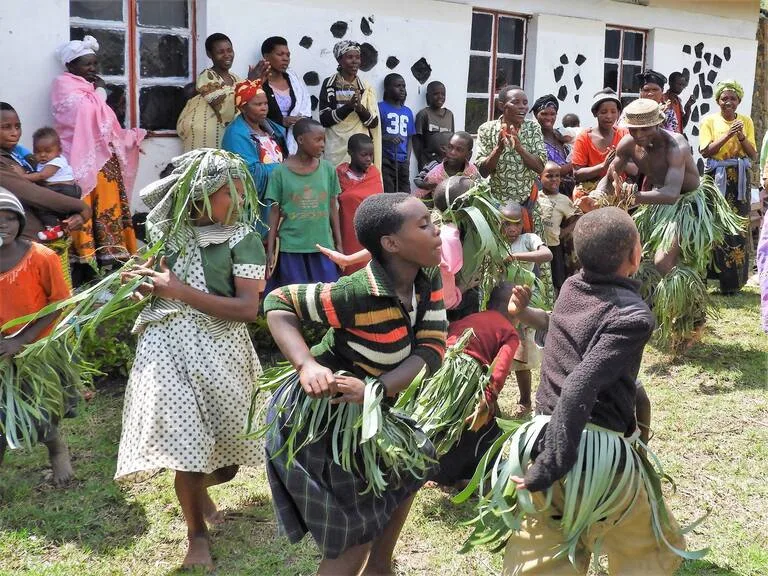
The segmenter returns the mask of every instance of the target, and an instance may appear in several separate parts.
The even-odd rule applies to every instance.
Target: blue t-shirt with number
[[[390,142],[382,142],[383,154],[390,159],[396,159],[397,162],[406,162],[408,151],[408,140],[415,132],[415,125],[413,112],[406,106],[397,106],[383,101],[378,103],[379,109],[379,117],[382,124],[382,133],[391,136],[399,136],[401,140],[396,147]]]

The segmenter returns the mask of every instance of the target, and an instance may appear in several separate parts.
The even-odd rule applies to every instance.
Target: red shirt
[[[603,150],[597,148],[591,138],[590,134],[593,129],[589,128],[579,134],[574,144],[572,155],[572,164],[576,167],[592,167],[604,162],[608,152],[607,148]],[[628,129],[621,127],[614,127],[614,137],[611,143],[611,147],[617,147],[622,138],[628,133]],[[600,178],[606,175],[607,169],[600,172]]]
[[[339,208],[340,232],[344,253],[349,255],[359,251],[363,248],[358,241],[354,230],[353,219],[357,209],[366,197],[383,192],[382,176],[376,166],[370,166],[365,175],[359,180],[352,177],[349,171],[349,163],[342,163],[336,169],[342,193],[338,196]],[[344,271],[345,276],[365,267],[365,263],[347,267]]]
[[[479,361],[482,365],[489,366],[494,364],[491,376],[491,383],[486,392],[486,398],[489,404],[494,403],[510,372],[515,353],[520,341],[518,334],[509,319],[501,313],[495,310],[486,310],[450,323],[448,330],[447,346],[453,345],[467,328],[471,328],[474,332],[474,336],[470,338],[464,350],[466,354]]]

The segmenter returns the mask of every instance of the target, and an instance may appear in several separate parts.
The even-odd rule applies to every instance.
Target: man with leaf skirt
[[[44,350],[24,350],[27,346],[47,336],[51,331],[58,316],[55,312],[27,322],[12,325],[10,321],[37,313],[48,305],[69,298],[70,291],[63,273],[58,255],[43,245],[20,238],[26,223],[25,212],[19,200],[5,188],[0,187],[0,339],[0,463],[7,448],[31,447],[38,439],[46,445],[53,473],[53,483],[57,486],[66,485],[73,475],[68,448],[57,428],[58,421],[71,407],[73,397],[66,393],[79,383],[79,375],[69,366],[70,360],[59,344],[52,344]]]
[[[661,344],[676,348],[690,343],[698,336],[706,320],[707,296],[705,277],[715,247],[722,242],[726,234],[738,234],[744,223],[728,209],[728,205],[710,176],[700,177],[687,142],[683,136],[660,128],[665,119],[661,106],[653,100],[639,98],[625,108],[626,124],[629,132],[618,145],[615,160],[593,194],[599,205],[615,205],[627,209],[640,205],[634,215],[647,255],[653,255],[653,266],[645,262],[639,273],[644,283],[642,293],[652,305],[657,322],[656,337]],[[629,185],[620,178],[629,162],[636,164],[640,171],[639,185]]]

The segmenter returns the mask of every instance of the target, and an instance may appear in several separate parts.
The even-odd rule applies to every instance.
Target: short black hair
[[[268,38],[262,43],[261,48],[261,54],[264,56],[274,51],[277,46],[288,46],[288,42],[285,38],[278,36],[273,36]]]
[[[501,87],[498,91],[498,100],[501,102],[506,102],[508,99],[508,94],[512,91],[518,90],[523,91],[521,87],[516,85],[506,85]]]
[[[629,257],[638,239],[638,232],[633,219],[628,213],[616,207],[606,207],[589,212],[579,219],[574,230],[573,239],[577,256],[585,270],[601,274],[614,274]]]
[[[685,79],[687,82],[688,80],[682,72],[681,72],[676,71],[671,73],[669,77],[669,81],[670,83],[680,78]]]
[[[399,206],[414,197],[407,193],[398,192],[394,193],[376,194],[368,197],[359,206],[353,220],[355,232],[360,244],[370,252],[373,258],[381,261],[383,254],[380,240],[384,236],[398,232],[406,219]]]
[[[46,138],[53,138],[60,146],[60,139],[58,134],[54,128],[47,126],[37,129],[33,134],[33,143]]]
[[[221,41],[226,41],[232,44],[232,43],[229,37],[222,33],[213,33],[207,37],[204,44],[205,46],[206,53],[210,53],[213,49],[214,44]]]
[[[404,79],[402,75],[398,73],[390,73],[385,76],[385,77],[383,81],[383,86],[384,84],[385,89],[392,84],[395,80],[400,79]]]
[[[454,133],[450,132],[438,132],[429,139],[429,143],[427,147],[428,151],[435,153],[440,153],[442,159],[442,148],[448,145],[449,141],[453,137]]]
[[[9,103],[5,102],[0,102],[0,112],[4,111],[8,111],[16,113],[16,111]]]
[[[302,118],[298,120],[294,126],[293,132],[295,139],[317,128],[322,128],[322,125],[317,121],[311,118]]]
[[[473,149],[474,141],[473,137],[469,133],[462,131],[457,131],[452,135],[458,137],[462,140],[467,144],[470,151]]]
[[[568,113],[563,116],[562,123],[564,127],[576,127],[580,124],[580,120],[577,114],[573,113]]]
[[[455,200],[473,187],[474,183],[472,179],[466,176],[454,175],[438,183],[433,192],[433,200],[435,208],[442,212],[446,211],[449,207],[453,207]]]
[[[488,300],[487,309],[492,310],[496,310],[506,312],[510,298],[511,298],[515,284],[511,282],[502,282],[493,288]]]
[[[365,134],[358,133],[351,136],[348,141],[347,150],[350,154],[357,150],[359,150],[361,146],[368,144],[369,145],[373,145],[373,141],[371,137]]]
[[[428,83],[426,89],[428,93],[430,90],[439,86],[442,86],[445,90],[445,86],[443,82],[435,80]]]

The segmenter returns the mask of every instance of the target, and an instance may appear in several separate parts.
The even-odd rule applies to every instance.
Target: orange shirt
[[[49,304],[66,299],[71,295],[63,274],[59,257],[55,252],[40,244],[31,242],[28,250],[16,266],[0,275],[0,326],[13,319],[37,312]],[[53,323],[39,335],[38,339],[48,335],[53,327]],[[7,335],[19,331],[19,325],[7,331]]]
[[[575,141],[572,156],[572,164],[576,167],[592,167],[602,163],[605,159],[607,155],[607,149],[601,151],[594,144],[590,136],[594,128],[588,128],[580,133]],[[622,138],[629,132],[626,128],[616,127],[614,130],[614,137],[610,145],[614,147],[617,147]],[[607,170],[601,172],[600,177],[604,176]]]

